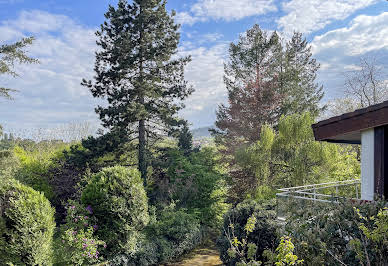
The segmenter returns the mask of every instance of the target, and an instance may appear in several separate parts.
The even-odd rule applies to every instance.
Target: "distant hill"
[[[191,130],[191,134],[192,133],[194,139],[205,138],[211,137],[211,135],[209,131],[209,129],[213,129],[213,127],[200,127],[202,128],[198,128]]]

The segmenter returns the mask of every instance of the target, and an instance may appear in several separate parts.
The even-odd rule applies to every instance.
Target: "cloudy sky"
[[[182,116],[190,121],[193,128],[211,125],[214,123],[217,105],[226,101],[226,89],[222,82],[223,70],[223,63],[227,58],[227,51],[229,43],[237,40],[240,33],[244,32],[257,22],[265,30],[276,30],[288,37],[294,30],[302,32],[313,47],[314,55],[322,65],[317,81],[325,87],[325,101],[343,95],[343,76],[345,72],[354,69],[360,57],[373,56],[387,69],[388,63],[388,1],[384,0],[168,0],[168,8],[178,11],[176,19],[182,24],[181,31],[182,35],[180,50],[181,54],[191,54],[193,59],[186,69],[187,80],[194,86],[196,91],[186,102],[186,109],[181,112]],[[0,123],[9,129],[30,128],[51,128],[63,123],[88,121],[92,123],[99,123],[93,109],[98,103],[84,87],[80,86],[81,78],[93,78],[94,52],[96,48],[94,32],[104,20],[104,14],[109,4],[115,5],[117,1],[97,0],[0,0],[0,44],[11,43],[23,37],[35,36],[36,40],[35,44],[29,48],[29,54],[41,61],[39,65],[15,67],[21,78],[16,79],[0,75],[1,85],[18,89],[12,102],[0,98]]]

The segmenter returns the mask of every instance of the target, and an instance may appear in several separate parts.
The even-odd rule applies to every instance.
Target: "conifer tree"
[[[280,112],[281,115],[298,114],[308,111],[315,117],[319,115],[325,108],[325,106],[319,106],[319,103],[324,96],[323,87],[318,85],[316,82],[316,76],[320,66],[316,59],[312,58],[311,46],[309,46],[307,41],[303,38],[301,33],[294,32],[293,37],[289,41],[284,52],[283,64],[284,68],[282,72],[282,81],[283,91],[286,95],[283,100]]]
[[[179,133],[178,140],[178,146],[180,150],[184,151],[185,154],[189,154],[192,151],[193,147],[193,136],[186,122],[183,126]]]
[[[180,120],[176,116],[177,112],[184,106],[180,102],[192,93],[192,89],[184,79],[184,66],[190,61],[190,57],[178,58],[176,54],[180,36],[178,32],[179,25],[174,23],[174,11],[170,15],[166,10],[166,0],[134,0],[131,4],[124,0],[120,0],[117,7],[110,6],[108,11],[105,15],[106,21],[101,25],[101,29],[96,33],[99,39],[97,43],[100,49],[96,54],[95,70],[96,74],[94,82],[83,80],[82,84],[89,87],[94,97],[105,98],[109,104],[102,106],[97,106],[96,111],[100,117],[103,126],[112,132],[116,132],[127,141],[138,139],[138,153],[139,169],[146,185],[147,173],[147,148],[151,139],[155,139],[163,133],[167,133],[171,128],[180,124]]]
[[[229,60],[224,66],[225,71],[224,80],[228,93],[229,106],[220,105],[217,115],[216,127],[220,130],[215,132],[217,141],[221,142],[230,148],[247,141],[252,142],[258,139],[261,126],[267,123],[273,123],[276,119],[281,100],[283,96],[280,87],[279,62],[281,58],[282,47],[277,33],[273,32],[270,36],[256,24],[252,29],[248,30],[245,35],[241,35],[237,44],[231,43],[229,50]]]
[[[231,42],[229,50],[229,59],[224,68],[224,80],[228,93],[228,106],[220,105],[217,114],[216,125],[218,129],[213,131],[217,142],[225,145],[229,153],[233,153],[236,147],[244,143],[252,143],[260,139],[261,127],[265,124],[276,126],[281,116],[286,115],[302,113],[307,111],[316,116],[323,110],[319,103],[323,96],[322,88],[315,81],[319,64],[312,57],[311,48],[300,33],[295,33],[289,42],[283,47],[282,42],[276,32],[270,33],[262,30],[258,25],[254,25],[246,34],[241,35],[237,44]]]
[[[24,38],[16,43],[10,44],[4,44],[0,45],[0,74],[7,74],[17,78],[18,74],[13,70],[15,63],[24,64],[38,63],[38,60],[30,57],[26,54],[25,48],[33,43],[34,39],[33,37],[28,38]],[[0,97],[4,97],[10,99],[11,97],[10,92],[17,91],[14,89],[2,87],[0,86]]]

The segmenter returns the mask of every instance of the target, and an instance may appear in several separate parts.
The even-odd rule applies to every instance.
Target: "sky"
[[[192,55],[192,62],[187,66],[185,75],[188,82],[194,86],[195,91],[185,102],[186,108],[179,114],[191,123],[192,128],[214,125],[217,105],[227,102],[227,92],[223,82],[223,64],[228,58],[228,47],[231,42],[236,42],[240,35],[257,23],[263,29],[270,31],[276,30],[286,38],[294,31],[302,32],[312,47],[313,55],[321,65],[316,82],[323,86],[325,93],[324,102],[342,96],[344,92],[344,73],[356,69],[361,57],[374,57],[383,69],[388,69],[388,1],[383,0],[168,0],[168,9],[177,11],[176,21],[180,23],[181,40],[179,50],[180,55]],[[81,79],[92,79],[94,74],[95,31],[104,20],[104,15],[109,5],[116,5],[118,1],[100,0],[45,0],[0,0],[0,44],[8,44],[27,36],[34,36],[37,41],[27,50],[30,56],[39,59],[40,64],[15,66],[16,71],[21,77],[0,76],[0,82],[2,86],[18,89],[12,101],[0,99],[0,124],[7,130],[34,128],[52,128],[62,124],[87,122],[98,125],[99,121],[94,109],[101,101],[93,98],[87,88],[80,86]]]

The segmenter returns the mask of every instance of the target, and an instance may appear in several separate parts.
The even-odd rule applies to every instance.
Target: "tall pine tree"
[[[282,62],[282,81],[283,91],[286,95],[282,103],[280,115],[300,114],[307,111],[316,117],[325,109],[325,106],[319,106],[319,103],[324,96],[323,87],[318,85],[316,81],[317,72],[320,67],[319,63],[312,56],[311,47],[306,40],[303,38],[301,33],[295,32],[287,44]]]
[[[254,27],[241,36],[237,44],[231,43],[229,49],[229,60],[224,66],[225,71],[224,82],[228,91],[229,106],[220,105],[217,115],[216,125],[219,130],[215,131],[216,139],[230,148],[237,146],[244,142],[253,142],[258,140],[261,126],[267,123],[273,123],[277,118],[280,104],[283,97],[280,87],[280,78],[279,71],[282,49],[278,34],[274,32],[270,36],[257,25],[254,25]]]
[[[95,73],[95,82],[83,80],[82,84],[89,87],[94,97],[107,98],[108,105],[96,108],[104,127],[125,137],[126,141],[138,139],[138,159],[139,169],[145,184],[147,179],[147,153],[149,142],[164,133],[169,132],[173,127],[180,124],[180,120],[175,116],[184,105],[177,100],[183,101],[193,91],[184,78],[184,67],[190,61],[190,57],[179,58],[176,56],[180,35],[178,31],[179,25],[174,23],[174,11],[170,15],[166,10],[166,0],[134,0],[131,4],[124,0],[120,0],[117,7],[110,6],[108,11],[105,15],[106,19],[100,30],[96,33],[99,38],[97,43],[101,49],[96,53]]]
[[[241,35],[237,44],[231,42],[229,50],[229,59],[224,68],[224,80],[228,93],[229,104],[218,106],[216,125],[218,129],[213,131],[218,143],[224,144],[230,153],[243,143],[252,143],[260,139],[261,127],[265,124],[276,125],[281,116],[309,111],[314,115],[318,115],[322,108],[318,105],[323,96],[322,88],[315,81],[316,75],[319,65],[312,57],[311,48],[300,33],[295,33],[290,41],[283,47],[282,42],[276,32],[270,33],[262,30],[258,25],[254,25],[246,34]]]

